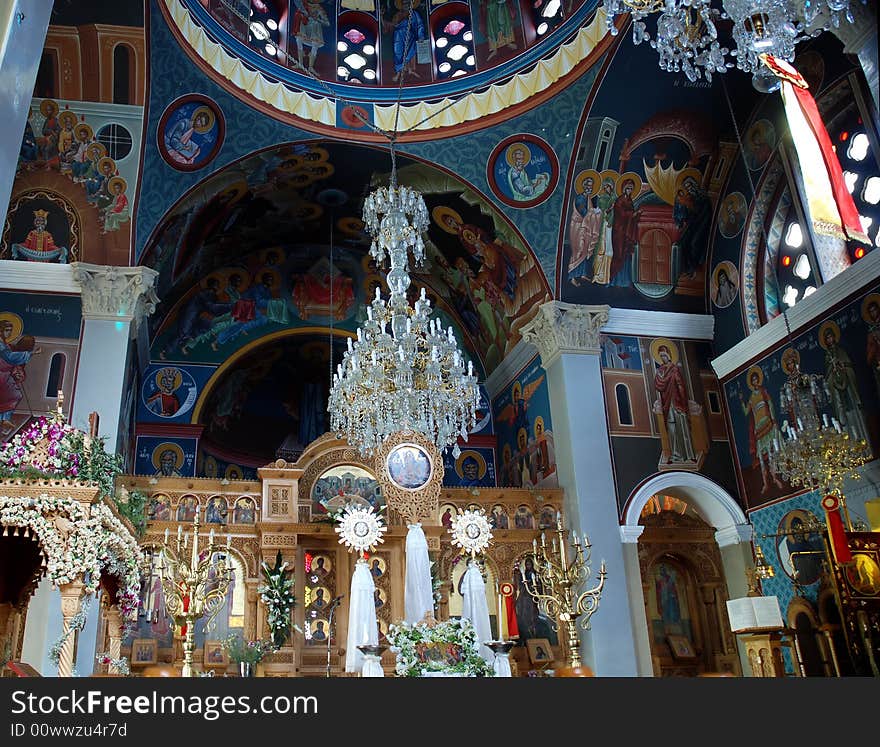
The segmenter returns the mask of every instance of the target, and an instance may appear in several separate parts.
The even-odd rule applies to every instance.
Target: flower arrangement
[[[468,676],[494,676],[494,671],[478,653],[477,632],[468,619],[454,619],[442,622],[420,622],[414,625],[404,621],[390,626],[388,636],[391,648],[397,655],[395,672],[398,676],[419,677],[428,672],[456,673]]]
[[[104,652],[96,655],[96,662],[101,665],[105,665],[109,666],[111,670],[115,670],[115,672],[124,675],[130,675],[130,669],[129,662],[126,657],[116,658],[112,657],[109,653]]]
[[[253,664],[261,662],[266,657],[278,649],[271,640],[257,640],[245,641],[240,634],[232,633],[223,640],[222,645],[231,661],[238,663],[244,662]]]
[[[271,568],[264,560],[261,565],[264,582],[257,590],[261,597],[261,601],[266,605],[268,613],[267,622],[274,646],[279,649],[287,640],[290,635],[292,627],[291,613],[297,601],[293,593],[294,581],[292,573],[286,570],[288,564],[282,561],[282,556],[279,550],[276,556],[275,565]]]

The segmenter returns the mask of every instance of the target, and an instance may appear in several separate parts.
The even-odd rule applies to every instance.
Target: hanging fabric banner
[[[359,558],[352,577],[347,638],[345,672],[360,672],[364,663],[364,656],[357,646],[367,644],[378,645],[378,630],[375,603],[375,586],[373,576],[365,559]]]
[[[405,620],[412,624],[416,624],[423,619],[426,614],[433,615],[434,606],[433,595],[433,586],[431,576],[427,540],[420,523],[408,524],[408,531],[406,539],[406,550],[405,603]]]
[[[849,240],[868,242],[852,197],[846,186],[840,164],[807,83],[796,69],[783,60],[765,54],[760,56],[764,63],[780,80],[782,97],[791,136],[797,152],[811,221],[816,232]]]
[[[492,640],[491,628],[486,594],[485,583],[478,565],[475,560],[470,560],[461,585],[461,592],[463,596],[463,605],[462,618],[470,620],[474,627],[477,634],[478,646],[478,653],[488,663],[492,664],[495,657],[493,652],[484,643]]]

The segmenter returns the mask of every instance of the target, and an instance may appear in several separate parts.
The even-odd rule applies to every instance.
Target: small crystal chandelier
[[[722,73],[734,66],[753,75],[753,85],[758,91],[769,92],[779,86],[776,78],[761,62],[760,55],[766,53],[778,58],[793,62],[797,43],[831,28],[839,27],[841,18],[853,23],[849,0],[720,0],[644,0],[604,0],[607,29],[613,35],[618,34],[615,22],[618,15],[629,13],[633,16],[633,44],[639,44],[646,40],[658,52],[660,68],[672,72],[684,72],[692,82],[703,76],[710,81],[713,73]],[[732,35],[735,49],[724,48],[718,40],[718,20],[732,21]],[[644,19],[658,13],[655,36],[651,37]]]
[[[775,439],[770,456],[771,467],[793,486],[843,497],[843,486],[846,479],[859,479],[857,469],[868,461],[870,457],[867,441],[857,438],[854,429],[847,430],[835,417],[829,418],[827,414],[820,414],[820,408],[830,399],[824,377],[800,372],[797,352],[790,348],[783,357],[783,368],[788,370],[788,378],[780,393],[780,406],[791,416],[783,428],[785,435],[782,443]]]
[[[441,449],[454,444],[453,455],[459,456],[458,437],[466,440],[469,432],[475,425],[480,396],[472,361],[465,362],[450,326],[444,333],[440,321],[431,317],[431,305],[422,287],[420,298],[411,307],[406,295],[410,284],[408,256],[411,250],[417,267],[423,264],[425,254],[422,234],[428,227],[427,209],[420,192],[397,184],[394,143],[391,139],[392,168],[389,187],[380,187],[365,198],[363,220],[373,240],[369,252],[378,264],[390,259],[387,282],[391,298],[382,299],[380,288],[367,308],[367,320],[357,331],[357,341],[348,340],[348,348],[333,378],[328,405],[332,428],[366,455],[381,445],[392,433],[415,430]]]

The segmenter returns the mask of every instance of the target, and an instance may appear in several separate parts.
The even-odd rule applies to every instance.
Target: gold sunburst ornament
[[[452,544],[461,548],[467,552],[473,557],[487,548],[492,538],[491,526],[483,510],[465,510],[452,519],[452,525],[449,531],[452,536]]]
[[[349,505],[341,513],[335,530],[339,535],[339,543],[358,551],[362,554],[368,550],[372,551],[377,544],[384,542],[383,534],[388,530],[381,518],[374,510],[372,506],[368,507]]]

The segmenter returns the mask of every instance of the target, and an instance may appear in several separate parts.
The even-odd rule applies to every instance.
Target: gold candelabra
[[[540,611],[551,620],[555,631],[559,631],[559,622],[563,626],[567,640],[569,667],[572,672],[579,672],[582,667],[579,647],[578,622],[583,630],[588,630],[591,617],[598,609],[606,575],[605,563],[602,561],[598,577],[599,585],[578,593],[589,579],[591,548],[588,538],[584,534],[583,545],[577,535],[573,534],[573,552],[566,542],[566,534],[561,515],[557,513],[555,534],[549,553],[544,532],[541,533],[541,544],[539,549],[537,540],[533,540],[533,550],[535,573],[530,579],[523,572],[523,581],[526,589],[536,602]]]
[[[233,568],[228,551],[232,536],[227,536],[226,563],[216,563],[215,556],[214,529],[210,533],[207,547],[199,552],[199,523],[197,515],[194,520],[192,532],[192,548],[187,559],[189,533],[184,534],[180,525],[173,549],[169,544],[169,531],[167,527],[157,569],[159,573],[167,612],[184,633],[184,662],[182,672],[182,677],[192,677],[195,622],[205,616],[209,623],[222,607],[232,578]]]

